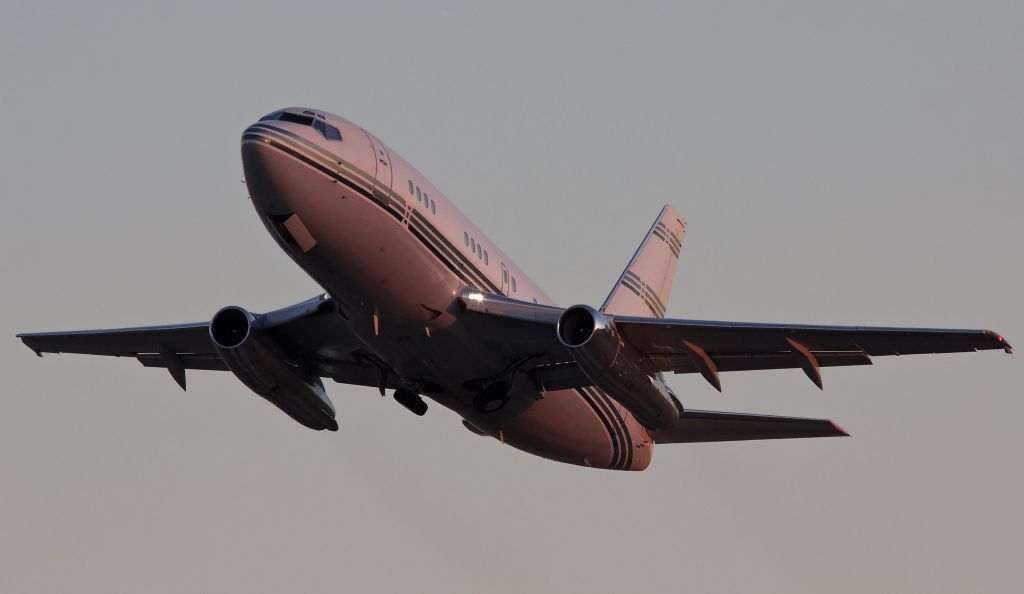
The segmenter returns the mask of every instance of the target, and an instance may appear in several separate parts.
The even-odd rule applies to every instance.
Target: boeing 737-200
[[[187,369],[229,370],[251,390],[309,429],[337,431],[336,413],[321,379],[391,391],[396,401],[419,416],[427,411],[424,395],[459,414],[468,430],[542,457],[571,464],[620,470],[642,470],[649,465],[655,443],[672,443],[842,436],[847,434],[830,420],[687,410],[665,382],[663,373],[698,373],[719,391],[721,372],[798,367],[821,389],[823,367],[871,364],[871,356],[1012,349],[1002,336],[987,330],[925,329],[741,323],[664,318],[686,224],[672,206],[664,206],[600,308],[581,305],[561,309],[419,172],[371,133],[342,118],[315,109],[289,108],[273,112],[247,128],[240,139],[245,182],[257,214],[276,243],[326,291],[299,304],[262,314],[231,305],[218,311],[209,322],[104,330],[19,334],[32,351],[134,357],[147,367],[164,367],[184,390]]]

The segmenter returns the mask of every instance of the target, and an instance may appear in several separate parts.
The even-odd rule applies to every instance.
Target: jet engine
[[[662,382],[644,371],[641,366],[639,354],[621,338],[612,319],[586,305],[576,305],[565,310],[559,318],[557,325],[558,339],[567,349],[581,370],[594,384],[628,409],[645,426],[652,429],[671,429],[677,424],[682,408],[677,399]]]
[[[213,345],[228,369],[255,393],[275,405],[299,423],[313,429],[337,431],[338,427],[333,406],[326,394],[321,379],[302,364],[291,362],[287,356],[262,329],[261,319],[241,307],[228,306],[215,313],[210,323],[210,334]]]

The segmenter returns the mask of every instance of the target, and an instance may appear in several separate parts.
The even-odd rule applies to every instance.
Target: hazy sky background
[[[0,8],[0,274],[0,412],[0,592],[701,592],[999,592],[1019,590],[1024,528],[1022,462],[1022,358],[993,353],[877,359],[874,368],[826,369],[822,394],[797,370],[726,375],[720,396],[697,375],[670,379],[687,406],[835,418],[853,438],[660,447],[645,473],[597,471],[551,463],[471,434],[438,405],[420,419],[370,389],[329,386],[342,425],[338,434],[306,431],[225,373],[191,372],[186,394],[163,372],[126,360],[71,356],[37,358],[13,337],[16,332],[196,321],[231,303],[262,311],[305,299],[319,290],[273,243],[246,198],[239,157],[240,131],[261,115],[288,104],[316,105],[367,127],[418,167],[561,304],[600,303],[663,202],[672,202],[689,221],[669,316],[733,320],[993,328],[1024,347],[1020,229],[1024,226],[1024,10],[1019,2],[700,3],[454,3],[237,3],[4,3]]]

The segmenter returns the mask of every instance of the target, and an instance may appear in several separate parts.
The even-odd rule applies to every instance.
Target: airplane
[[[663,207],[601,306],[559,307],[424,176],[376,136],[349,121],[321,110],[298,107],[275,110],[244,130],[240,141],[244,180],[257,215],[281,249],[325,290],[321,296],[267,313],[254,313],[235,305],[222,308],[208,322],[102,330],[18,334],[34,353],[75,353],[137,358],[145,367],[165,368],[183,390],[188,369],[229,371],[254,392],[307,428],[337,431],[336,412],[321,379],[392,392],[394,400],[418,416],[428,411],[424,396],[457,413],[468,430],[549,460],[594,468],[640,471],[649,466],[655,444],[846,436],[846,432],[830,420],[685,409],[663,374],[698,373],[720,392],[722,372],[800,368],[820,390],[823,367],[871,364],[873,356],[1013,349],[1003,337],[989,330],[927,329],[724,322],[665,318],[686,224],[670,204]]]

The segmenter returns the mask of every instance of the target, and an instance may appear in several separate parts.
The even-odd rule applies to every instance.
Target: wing
[[[70,353],[137,358],[145,367],[167,367],[173,378],[185,389],[185,369],[227,370],[213,346],[209,336],[209,321],[184,324],[100,330],[19,334],[19,338],[38,355],[45,353]],[[263,327],[275,342],[291,356],[305,360],[320,375],[342,383],[371,386],[378,386],[381,378],[380,367],[372,363],[342,317],[336,314],[332,302],[324,297],[316,297],[304,302],[260,315]]]
[[[820,387],[820,367],[871,364],[871,356],[963,352],[998,349],[1009,353],[1012,349],[1003,337],[989,330],[902,328],[744,323],[622,316],[610,316],[622,337],[641,357],[641,362],[649,372],[700,373],[720,390],[718,373],[728,371],[800,368]],[[463,308],[485,320],[499,331],[516,357],[532,357],[536,364],[532,372],[538,383],[546,389],[561,389],[589,385],[589,380],[576,368],[572,358],[556,338],[556,323],[562,309],[507,299],[502,296],[467,291],[462,297]]]
[[[767,324],[688,320],[657,320],[648,318],[622,317],[614,320],[623,337],[645,358],[652,369],[677,373],[701,372],[717,388],[717,372],[764,369],[801,368],[821,388],[820,367],[870,364],[872,356],[969,352],[995,349],[1012,352],[1010,345],[1000,335],[987,330]]]
[[[679,443],[733,441],[848,436],[846,432],[830,420],[779,416],[693,410],[685,410],[682,414],[678,425],[670,430],[652,430],[652,436],[656,443]]]

